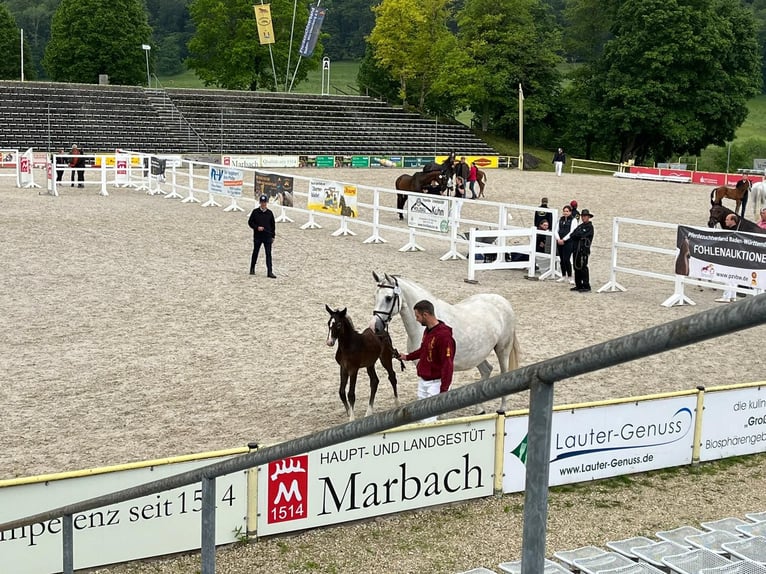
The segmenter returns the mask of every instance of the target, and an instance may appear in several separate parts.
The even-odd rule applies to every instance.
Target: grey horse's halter
[[[396,277],[392,277],[394,284],[392,285],[382,282],[377,285],[378,288],[392,289],[394,293],[391,307],[388,311],[378,310],[377,309],[373,311],[373,315],[383,323],[385,329],[387,329],[392,317],[399,312],[401,303],[400,296],[401,291]]]

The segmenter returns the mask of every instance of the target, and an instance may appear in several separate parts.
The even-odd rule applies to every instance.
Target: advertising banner
[[[343,184],[338,182],[318,180],[311,179],[309,183],[308,209],[336,215],[351,217],[357,217],[358,213],[357,204],[357,187],[354,185]]]
[[[294,181],[293,177],[283,176],[258,172],[256,170],[254,185],[254,195],[256,199],[262,194],[266,194],[269,198],[269,202],[288,207],[293,207],[294,203],[293,185]]]
[[[581,482],[687,464],[691,464],[696,402],[696,394],[687,396],[553,412],[550,464],[550,486]],[[524,491],[526,469],[528,416],[506,418],[503,492]]]
[[[333,156],[321,155],[316,157],[316,167],[335,167],[335,157]]]
[[[201,484],[195,484],[158,494],[152,495],[75,515],[73,519],[75,545],[74,566],[78,570],[107,564],[200,549]],[[156,466],[63,480],[0,488],[0,522],[8,521],[141,484],[204,466],[226,458],[220,458]],[[0,533],[0,558],[4,571],[20,574],[44,574],[62,572],[62,519],[54,519],[30,526]],[[246,473],[240,472],[216,479],[216,544],[233,543],[246,528],[247,500]]]
[[[351,163],[351,167],[358,168],[366,168],[370,167],[370,156],[352,156]]]
[[[11,168],[15,169],[17,165],[18,150],[0,150],[0,168]]]
[[[374,156],[370,158],[370,167],[396,167],[400,168],[403,167],[403,158],[399,156],[380,157]]]
[[[299,54],[304,57],[310,57],[313,53],[316,46],[326,12],[326,8],[311,4],[310,8],[310,12],[301,45],[299,50]]]
[[[270,8],[270,4],[262,4],[258,5],[254,5],[255,16],[259,38],[259,42],[261,45],[272,44],[275,42]]]
[[[676,274],[727,284],[747,286],[759,289],[766,289],[766,235],[720,230],[697,228],[678,225],[677,240],[678,253],[675,265]]]
[[[435,195],[424,195],[420,196],[412,195],[408,197],[408,225],[414,227],[446,234],[449,230],[449,201],[447,198]]]
[[[404,158],[404,167],[422,167],[426,165],[431,164],[435,162],[435,156],[408,156]]]
[[[705,407],[702,428],[700,460],[705,461],[757,453],[766,451],[766,386],[755,386],[747,388],[706,392],[704,398]]]
[[[274,462],[258,469],[258,535],[262,536],[317,527],[435,505],[491,495],[493,488],[494,440],[494,419],[486,419],[472,422],[416,428],[411,430],[373,435],[310,453]]]
[[[241,170],[235,169],[214,167],[210,167],[208,186],[208,192],[217,194],[228,195],[232,197],[241,197],[243,186],[243,174]]]

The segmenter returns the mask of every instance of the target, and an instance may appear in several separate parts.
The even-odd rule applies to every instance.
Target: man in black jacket
[[[275,218],[272,211],[268,209],[268,195],[261,195],[259,198],[259,207],[255,208],[251,213],[247,224],[253,229],[254,235],[254,247],[251,258],[250,269],[250,274],[255,275],[255,267],[262,244],[266,255],[267,277],[271,278],[276,278],[273,272],[272,265],[272,244],[276,234]]]
[[[571,288],[570,291],[585,292],[590,292],[591,288],[589,278],[588,262],[594,235],[594,229],[591,219],[593,216],[588,209],[583,209],[580,214],[581,219],[580,223],[571,234],[571,239],[573,243],[574,271],[575,287]]]

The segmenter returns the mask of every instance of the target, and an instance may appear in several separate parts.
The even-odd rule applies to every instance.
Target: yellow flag
[[[268,44],[272,44],[275,42],[270,9],[270,4],[263,4],[254,6],[255,17],[259,36],[259,41],[261,45]]]

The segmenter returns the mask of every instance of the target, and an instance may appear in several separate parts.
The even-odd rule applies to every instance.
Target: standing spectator
[[[455,191],[455,197],[460,198],[464,198],[466,194],[465,183],[462,177],[457,176],[456,180]]]
[[[466,161],[464,156],[460,158],[460,161],[455,165],[455,170],[456,182],[458,177],[462,178],[464,186],[465,186],[469,179],[470,169]]]
[[[254,275],[259,252],[262,244],[266,255],[267,276],[270,278],[277,278],[273,273],[272,260],[272,244],[275,238],[276,232],[275,219],[273,213],[268,207],[268,196],[264,194],[259,197],[259,207],[255,208],[251,213],[247,224],[253,229],[254,235],[254,247],[251,258],[250,269],[250,275]]]
[[[593,215],[587,209],[583,209],[581,213],[581,222],[570,235],[573,242],[574,266],[574,271],[575,287],[571,288],[570,291],[585,292],[591,292],[588,263],[594,234],[594,228],[591,222]]]
[[[551,253],[551,235],[543,234],[538,232],[536,235],[536,252],[548,255]],[[546,257],[543,262],[542,258],[536,265],[541,272],[544,273],[548,271],[550,258]],[[541,219],[537,228],[538,231],[549,232],[550,227],[547,219]]]
[[[715,300],[716,302],[731,303],[737,301],[736,283],[730,280],[731,281],[727,281],[728,288],[723,293],[722,297]],[[723,229],[737,230],[739,225],[739,218],[735,213],[731,213],[725,216]]]
[[[549,229],[552,228],[553,221],[551,212],[542,210],[535,211],[534,220],[534,226],[539,228],[540,220],[547,220]],[[541,200],[540,208],[548,209],[548,198],[544,196]]]
[[[58,150],[55,160],[56,168],[56,182],[59,183],[62,181],[64,173],[64,167],[69,163],[67,158],[65,156],[65,151],[63,147]]]
[[[579,223],[577,219],[573,217],[571,205],[565,205],[562,209],[562,215],[559,220],[557,229],[555,235],[557,246],[557,251],[560,258],[560,264],[562,275],[563,276],[556,281],[560,282],[567,281],[573,286],[575,283],[573,276],[571,259],[573,250],[572,234]]]
[[[566,161],[566,156],[562,148],[560,146],[555,153],[553,157],[552,162],[555,168],[555,172],[557,176],[561,176],[563,172],[563,168]]]
[[[475,190],[475,186],[477,182],[477,173],[478,169],[475,162],[472,162],[469,171],[468,181],[470,190],[472,195],[471,199],[476,199],[477,197]]]
[[[760,210],[760,220],[756,223],[760,228],[765,229],[766,229],[766,207],[765,207]]]
[[[84,169],[85,161],[80,150],[76,144],[73,144],[70,152],[71,156],[69,167],[73,169],[71,177],[71,187],[74,187],[75,175],[75,169],[77,174],[78,188],[84,188]]]
[[[570,201],[570,205],[572,213],[572,215],[579,223],[580,217],[580,213],[578,209],[578,204],[577,200],[572,200]]]
[[[456,349],[451,327],[436,318],[433,303],[427,300],[420,300],[413,307],[416,320],[425,327],[420,347],[413,352],[400,355],[401,360],[419,360],[417,366],[417,373],[419,378],[418,389],[418,398],[423,399],[448,391],[452,381],[454,366],[454,357]],[[434,422],[437,417],[430,417],[421,422]]]

